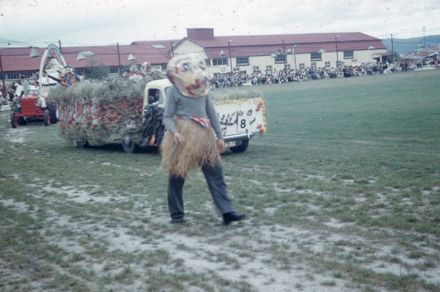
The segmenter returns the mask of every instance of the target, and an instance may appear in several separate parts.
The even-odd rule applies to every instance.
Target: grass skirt
[[[200,125],[192,120],[176,119],[176,124],[177,130],[184,138],[184,142],[179,145],[175,144],[171,133],[167,131],[161,145],[162,167],[167,174],[185,177],[189,171],[189,170],[197,168],[205,164],[213,165],[218,161],[220,161],[220,154],[217,145],[216,139],[212,128],[204,128]]]

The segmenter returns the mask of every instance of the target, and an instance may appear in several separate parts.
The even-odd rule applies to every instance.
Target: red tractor
[[[40,99],[45,99],[38,95],[38,92],[33,92],[31,91],[29,95],[22,96],[19,101],[20,105],[19,107],[17,104],[12,106],[12,111],[10,114],[10,123],[13,129],[20,125],[25,125],[30,122],[43,122],[46,127],[51,123],[57,123],[55,108],[51,107],[46,107],[45,101]]]
[[[55,101],[50,102],[46,102],[50,88],[59,84],[63,86],[69,86],[79,81],[78,76],[74,73],[72,68],[67,66],[64,58],[56,45],[50,44],[43,54],[40,64],[39,79],[39,87],[31,87],[29,93],[23,96],[13,103],[11,107],[12,111],[10,115],[10,123],[13,129],[20,125],[25,125],[29,122],[43,122],[46,127],[51,123],[58,123],[57,106]]]

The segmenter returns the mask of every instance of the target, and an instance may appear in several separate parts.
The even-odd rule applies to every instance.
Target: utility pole
[[[118,69],[120,75],[121,73],[121,64],[120,55],[119,44],[117,41],[117,47],[118,63]]]
[[[424,26],[422,27],[423,33],[423,39],[424,47],[426,50],[426,27]]]
[[[294,64],[295,71],[296,73],[297,68],[296,53],[296,44],[294,44],[293,47]]]
[[[228,50],[229,56],[230,70],[231,74],[233,73],[232,66],[231,50],[231,40],[228,40]]]
[[[171,42],[171,57],[175,56],[174,55],[174,45],[172,41]]]
[[[62,53],[62,49],[61,42],[62,41],[58,40],[59,49],[60,53]]]
[[[284,66],[284,70],[286,68],[287,58],[285,50],[285,43],[283,38],[282,41],[282,53]]]
[[[335,40],[336,56],[336,68],[340,67],[339,66],[339,60],[338,45],[338,36],[335,36]]]
[[[2,80],[2,84],[3,88],[2,86],[3,95],[6,99],[7,98],[6,95],[5,77],[5,75],[3,71],[2,58],[2,53],[0,49],[0,72]]]
[[[391,47],[392,57],[392,61],[394,64],[394,46],[393,35],[392,33],[390,37],[391,43]]]

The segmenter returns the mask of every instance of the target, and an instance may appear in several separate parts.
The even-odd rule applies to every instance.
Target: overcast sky
[[[388,1],[374,0],[301,0],[189,0],[15,0],[0,0],[0,47],[15,46],[45,46],[50,43],[60,40],[64,46],[113,44],[117,42],[125,44],[140,40],[158,40],[179,39],[186,36],[186,28],[212,27],[216,36],[227,35],[285,34],[332,32],[362,32],[380,38],[389,38],[391,33],[396,38],[429,35],[440,34],[440,0],[392,0]]]

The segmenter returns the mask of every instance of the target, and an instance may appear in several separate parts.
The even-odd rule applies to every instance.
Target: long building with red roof
[[[201,53],[212,68],[212,73],[224,73],[235,71],[250,73],[256,70],[277,69],[282,69],[286,67],[293,69],[301,69],[309,67],[335,67],[345,65],[353,65],[379,60],[386,52],[386,48],[380,39],[358,32],[268,35],[215,36],[213,28],[188,28],[187,36],[179,40],[137,41],[127,45],[84,46],[62,47],[61,50],[67,64],[77,70],[95,66],[105,66],[110,68],[111,72],[121,72],[121,68],[130,64],[129,58],[134,57],[139,65],[147,61],[153,70],[164,70],[168,61],[174,54],[193,53]],[[17,79],[19,75],[30,76],[39,70],[40,58],[30,58],[31,48],[0,48],[0,60],[1,78],[12,80]],[[79,59],[78,54],[85,51],[92,52],[95,56]],[[41,57],[46,48],[32,48],[32,53],[38,52]]]

